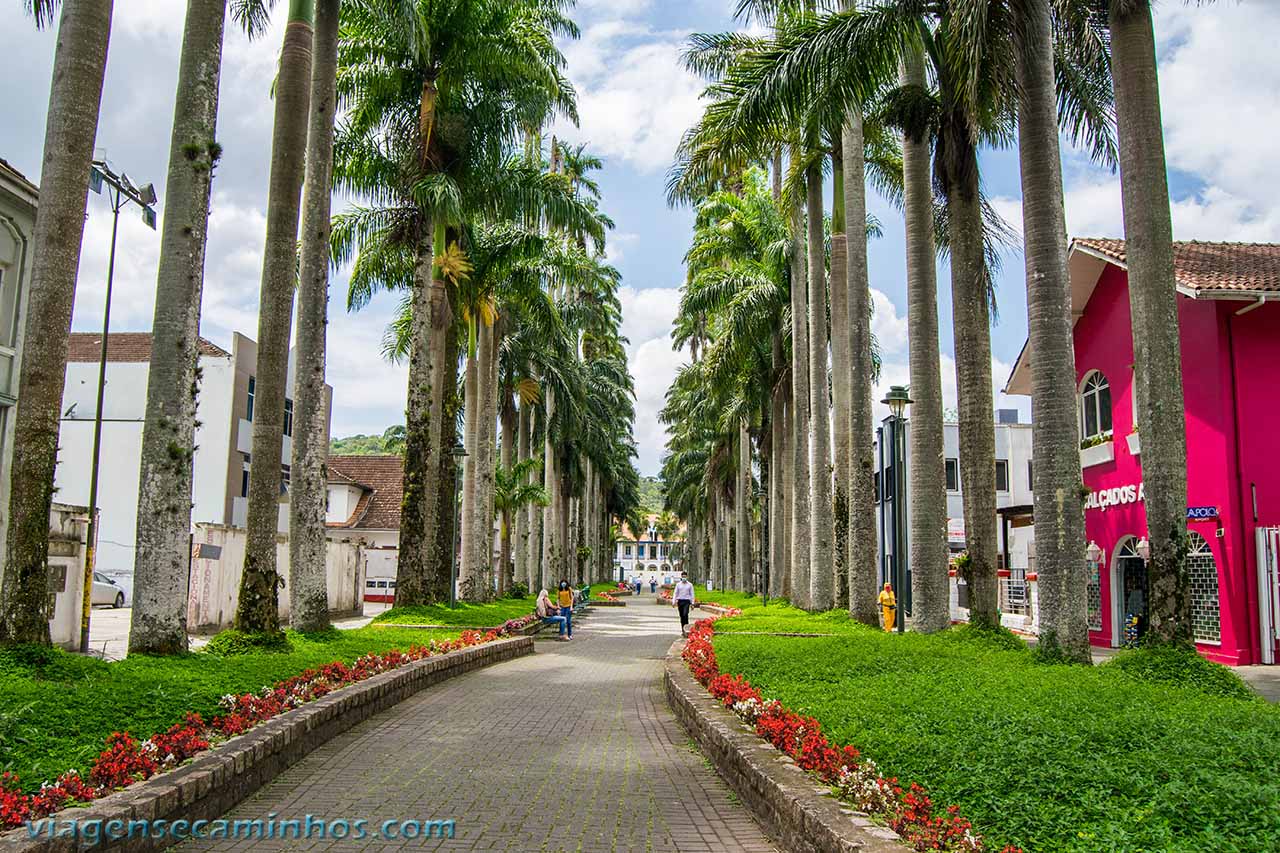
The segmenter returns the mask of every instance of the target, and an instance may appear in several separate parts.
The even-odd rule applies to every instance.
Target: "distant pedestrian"
[[[642,590],[642,582],[641,577],[638,575],[634,577],[634,590],[636,595],[640,594]]]
[[[655,593],[657,588],[657,581],[655,576],[651,575],[649,579],[649,582],[651,593]]]
[[[574,601],[573,593],[567,580],[562,579],[559,584],[558,591],[558,601],[560,616],[564,618],[566,624],[567,638],[572,640],[572,613]]]
[[[896,611],[896,597],[890,582],[886,582],[881,593],[878,595],[878,602],[882,610],[884,630],[889,631],[894,630]]]
[[[679,613],[682,636],[686,636],[690,610],[695,602],[695,589],[693,585],[688,579],[687,574],[682,572],[679,581],[675,586],[674,597]]]

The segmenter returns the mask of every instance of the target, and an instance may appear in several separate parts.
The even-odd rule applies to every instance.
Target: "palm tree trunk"
[[[130,653],[175,654],[187,651],[186,613],[189,578],[192,473],[197,391],[198,337],[212,175],[220,150],[215,140],[226,0],[188,0],[166,183],[146,410],[142,442],[134,570],[134,598],[129,637]]]
[[[479,528],[479,473],[482,466],[480,443],[482,408],[480,397],[480,363],[484,322],[478,316],[473,319],[478,324],[476,350],[467,356],[464,389],[464,445],[467,453],[463,461],[461,509],[461,532],[459,582],[459,600],[477,601],[480,587],[479,577],[481,570],[477,560],[477,536]]]
[[[955,364],[959,415],[959,456],[964,510],[966,549],[970,560],[966,578],[969,588],[971,622],[993,625],[998,621],[996,554],[998,550],[996,527],[995,461],[990,332],[990,307],[976,146],[971,143],[968,123],[954,113],[942,126],[948,137],[940,168],[945,186],[949,222]]]
[[[481,341],[485,344],[481,364],[481,400],[480,443],[483,465],[479,472],[480,500],[480,528],[477,532],[478,565],[482,567],[483,589],[483,600],[492,600],[497,583],[494,561],[494,525],[496,520],[495,501],[495,472],[497,461],[497,435],[498,345],[499,329],[496,321],[485,328]]]
[[[453,576],[461,551],[458,545],[458,502],[459,464],[451,452],[458,441],[456,424],[461,404],[458,395],[458,364],[462,345],[453,328],[447,293],[442,282],[437,282],[443,300],[444,324],[432,334],[432,352],[433,370],[430,381],[433,394],[432,409],[436,426],[431,437],[439,449],[432,454],[430,474],[433,491],[428,493],[432,516],[431,538],[424,541],[424,565],[427,581],[427,603],[448,601],[454,583]]]
[[[1022,95],[1018,105],[1018,141],[1023,201],[1022,205],[1030,351],[1035,354],[1032,360],[1032,438],[1035,455],[1033,492],[1040,635],[1040,645],[1047,650],[1060,649],[1070,658],[1085,663],[1090,661],[1087,622],[1085,536],[1081,484],[1070,286],[1068,269],[1051,24],[1050,0],[1027,0],[1017,72]]]
[[[20,395],[14,432],[6,559],[0,594],[0,643],[49,643],[48,540],[68,342],[84,226],[90,168],[97,128],[113,5],[111,0],[64,0],[59,25],[46,125],[39,208],[32,243],[33,265],[19,381]]]
[[[515,519],[514,556],[515,562],[514,569],[514,577],[529,588],[530,582],[527,556],[528,540],[530,533],[530,520],[533,504],[517,508]],[[523,463],[530,456],[530,406],[521,400],[518,405],[517,424],[517,464]]]
[[[444,416],[445,386],[456,373],[455,362],[448,362],[446,355],[452,338],[452,313],[445,284],[434,275],[434,248],[443,248],[443,226],[425,222],[419,246],[411,304],[411,341],[406,411],[404,477],[395,602],[397,606],[416,606],[440,601],[448,596],[449,558],[440,554],[437,530],[446,520],[438,513],[447,509],[449,530],[453,531],[454,487],[452,448],[454,429],[451,421]],[[447,489],[448,503],[442,502],[441,495]],[[446,539],[444,555],[449,554],[449,543]]]
[[[545,586],[545,564],[543,554],[546,507],[539,507],[531,505],[529,509],[529,535],[527,544],[526,563],[529,576],[530,591],[539,590]],[[545,420],[545,416],[540,419],[538,410],[534,409],[530,417],[530,445],[532,450],[539,420]],[[544,472],[535,471],[532,475],[533,479],[541,483],[550,497],[549,483],[545,478]]]
[[[802,210],[798,204],[791,210],[792,255],[790,269],[792,321],[792,447],[794,492],[791,504],[790,598],[793,604],[808,610],[810,594],[809,567],[811,563],[809,425],[810,392],[806,258],[804,252],[805,240]]]
[[[808,242],[809,333],[811,469],[810,474],[810,592],[808,604],[810,610],[829,610],[833,605],[833,555],[832,490],[830,460],[831,441],[827,371],[828,357],[827,302],[821,165],[809,166],[807,174]]]
[[[911,507],[909,555],[911,581],[912,616],[916,630],[927,632],[942,630],[950,625],[943,439],[943,423],[937,309],[937,290],[928,143],[921,132],[903,134],[904,201],[907,249],[908,332],[911,391],[914,402],[911,408],[909,490]],[[904,57],[903,86],[925,86],[924,57],[917,49]],[[898,590],[899,618],[905,618],[906,590]]]
[[[326,562],[327,542],[325,522],[326,511],[329,401],[325,381],[329,246],[339,0],[317,0],[310,121],[304,190],[300,278],[298,292],[298,324],[290,508],[290,622],[297,631],[318,631],[329,627]]]
[[[783,372],[783,354],[781,336],[776,330],[771,337],[772,374],[775,378],[771,393],[769,481],[769,582],[767,591],[770,596],[781,597],[785,575],[785,556],[787,548],[785,521],[786,508],[785,483],[788,477],[787,463],[785,400],[784,390],[776,377]]]
[[[549,502],[543,513],[542,524],[543,528],[541,565],[542,575],[542,586],[552,586],[563,574],[563,557],[558,512],[560,505],[560,480],[559,467],[553,439],[552,426],[555,414],[555,390],[548,387],[545,398],[544,451],[544,487],[548,494]]]
[[[296,275],[298,225],[308,132],[313,36],[313,0],[290,0],[288,19],[276,82],[274,131],[259,316],[252,451],[254,459],[249,481],[246,550],[236,617],[236,628],[253,633],[279,631],[278,590],[282,580],[277,571],[276,555],[281,489],[281,463],[293,301]]]
[[[510,510],[504,510],[500,538],[500,556],[499,593],[503,595],[508,594],[514,586],[516,575],[513,559],[512,523],[518,524],[517,520],[522,510],[518,507],[513,515]],[[508,389],[504,388],[500,407],[502,428],[500,458],[501,467],[509,473],[515,464],[518,416]]]
[[[1111,3],[1110,20],[1112,71],[1115,95],[1137,403],[1143,441],[1142,466],[1149,545],[1149,624],[1151,637],[1161,642],[1190,645],[1192,641],[1188,577],[1185,561],[1188,545],[1186,522],[1186,440],[1177,292],[1175,288],[1171,216],[1163,138],[1157,67],[1150,4],[1145,0]]]
[[[736,564],[736,589],[741,592],[751,589],[750,513],[752,482],[751,468],[752,464],[751,442],[746,419],[740,417],[738,433],[738,477],[735,526],[736,530],[735,558]]]
[[[838,147],[832,154],[833,197],[830,244],[830,280],[829,284],[832,381],[832,451],[834,476],[832,500],[834,535],[833,543],[834,585],[833,607],[849,609],[849,530],[850,516],[849,489],[852,478],[851,394],[853,377],[851,348],[847,234],[844,184],[843,149]]]
[[[871,303],[867,256],[866,224],[866,199],[863,118],[859,110],[851,109],[846,116],[842,131],[843,190],[847,240],[847,284],[849,304],[850,396],[849,444],[850,470],[847,484],[850,522],[846,564],[849,584],[849,612],[855,620],[868,625],[877,625],[877,550],[874,489],[875,467],[873,436],[872,396],[874,368],[871,333]]]
[[[797,433],[795,425],[795,401],[792,381],[790,376],[786,381],[783,393],[785,404],[784,447],[783,455],[786,460],[787,475],[783,482],[784,505],[782,514],[783,562],[780,573],[782,588],[781,595],[792,600],[792,579],[795,562],[793,558],[795,541],[794,528],[795,499],[797,492],[797,483],[795,437]]]

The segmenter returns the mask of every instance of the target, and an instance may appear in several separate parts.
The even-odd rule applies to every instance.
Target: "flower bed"
[[[114,732],[107,740],[106,747],[94,761],[86,780],[71,770],[31,794],[21,791],[18,777],[8,772],[0,775],[0,830],[21,826],[25,821],[43,818],[65,807],[83,804],[175,767],[200,752],[272,718],[349,685],[417,660],[497,640],[500,632],[463,631],[461,638],[411,646],[408,650],[365,654],[349,665],[337,661],[309,669],[255,693],[224,696],[220,704],[223,712],[207,722],[197,713],[187,713],[181,722],[140,742],[127,732]]]
[[[989,849],[954,805],[939,812],[922,787],[913,783],[905,792],[895,778],[884,778],[872,760],[863,758],[855,746],[832,744],[824,735],[817,719],[799,715],[776,700],[767,700],[744,678],[720,673],[711,639],[718,616],[694,624],[682,655],[694,678],[717,699],[774,746],[860,811],[879,817],[917,851],[983,851]],[[1006,846],[1000,853],[1021,853],[1017,847]],[[742,612],[728,607],[728,617]]]
[[[536,613],[531,613],[524,616],[508,620],[500,628],[500,633],[514,633],[538,621],[539,618]]]
[[[672,591],[664,588],[659,590],[657,594],[657,603],[662,604],[672,604]]]
[[[608,591],[602,591],[598,593],[598,598],[605,601],[611,602],[615,602],[619,599]]]

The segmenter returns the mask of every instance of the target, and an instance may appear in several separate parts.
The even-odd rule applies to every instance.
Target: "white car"
[[[92,605],[109,605],[115,608],[121,608],[125,605],[126,597],[123,589],[108,577],[98,572],[94,572],[92,588]]]

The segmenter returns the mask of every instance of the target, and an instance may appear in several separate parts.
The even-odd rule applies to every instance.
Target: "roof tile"
[[[152,335],[148,332],[111,332],[108,339],[107,360],[111,362],[149,363],[151,357]],[[68,363],[96,363],[100,360],[102,337],[101,333],[72,332],[69,336]],[[231,354],[202,337],[198,339],[200,355],[206,356],[228,358]]]
[[[330,455],[327,462],[329,481],[361,486],[365,491],[348,521],[328,525],[337,528],[391,530],[399,530],[403,495],[403,458],[398,455]]]
[[[1227,294],[1241,292],[1280,293],[1280,244],[1185,241],[1174,241],[1175,276],[1179,285],[1199,292]],[[1125,240],[1102,238],[1078,238],[1073,241],[1075,245],[1088,248],[1121,266],[1126,266]]]

